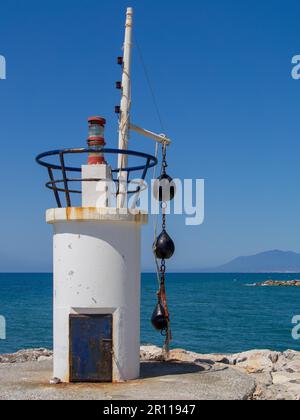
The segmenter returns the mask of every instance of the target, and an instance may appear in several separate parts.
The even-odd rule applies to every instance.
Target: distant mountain
[[[250,273],[265,273],[294,272],[300,273],[300,254],[289,251],[288,252],[276,250],[261,253],[251,256],[245,256],[239,257],[226,264],[219,266],[212,271],[216,272]]]

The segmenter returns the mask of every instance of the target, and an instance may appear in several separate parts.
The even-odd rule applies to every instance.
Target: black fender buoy
[[[153,249],[155,256],[159,259],[171,259],[175,252],[175,245],[173,241],[166,231],[167,230],[163,230],[153,245]]]
[[[165,174],[162,174],[154,183],[153,192],[155,199],[159,201],[160,202],[168,202],[173,200],[175,196],[176,192],[176,186],[173,180],[169,175]]]
[[[168,327],[168,321],[166,317],[165,311],[161,303],[159,301],[158,304],[156,306],[151,319],[151,322],[154,328],[159,331],[163,331],[167,329]]]

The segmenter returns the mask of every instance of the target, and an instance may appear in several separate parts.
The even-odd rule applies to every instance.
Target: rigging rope
[[[136,38],[137,37],[134,37],[134,41],[137,47],[138,52],[145,76],[151,95],[153,103],[161,128],[162,132],[165,133],[165,129],[161,113],[159,109],[155,94],[154,89],[152,85],[148,70],[144,59],[143,56],[142,51]]]

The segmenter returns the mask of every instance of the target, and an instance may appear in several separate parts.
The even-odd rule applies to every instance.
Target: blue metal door
[[[70,315],[70,382],[112,382],[112,353],[113,349],[112,340],[112,315]]]

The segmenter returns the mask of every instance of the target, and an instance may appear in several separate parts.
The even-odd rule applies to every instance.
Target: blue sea
[[[300,341],[293,340],[291,334],[293,317],[300,314],[300,288],[260,287],[253,287],[249,285],[269,279],[282,280],[300,279],[300,275],[287,274],[169,274],[167,281],[168,286],[169,306],[172,318],[173,340],[172,347],[183,348],[202,353],[230,353],[244,351],[255,348],[267,348],[280,351],[291,349],[300,350]],[[0,274],[0,314],[6,318],[7,326],[7,340],[0,340],[0,353],[14,352],[20,349],[41,347],[52,348],[52,274]],[[156,303],[157,281],[155,275],[145,273],[142,277],[142,320],[141,331],[142,343],[162,345],[163,339],[160,334],[153,330],[150,319]]]

